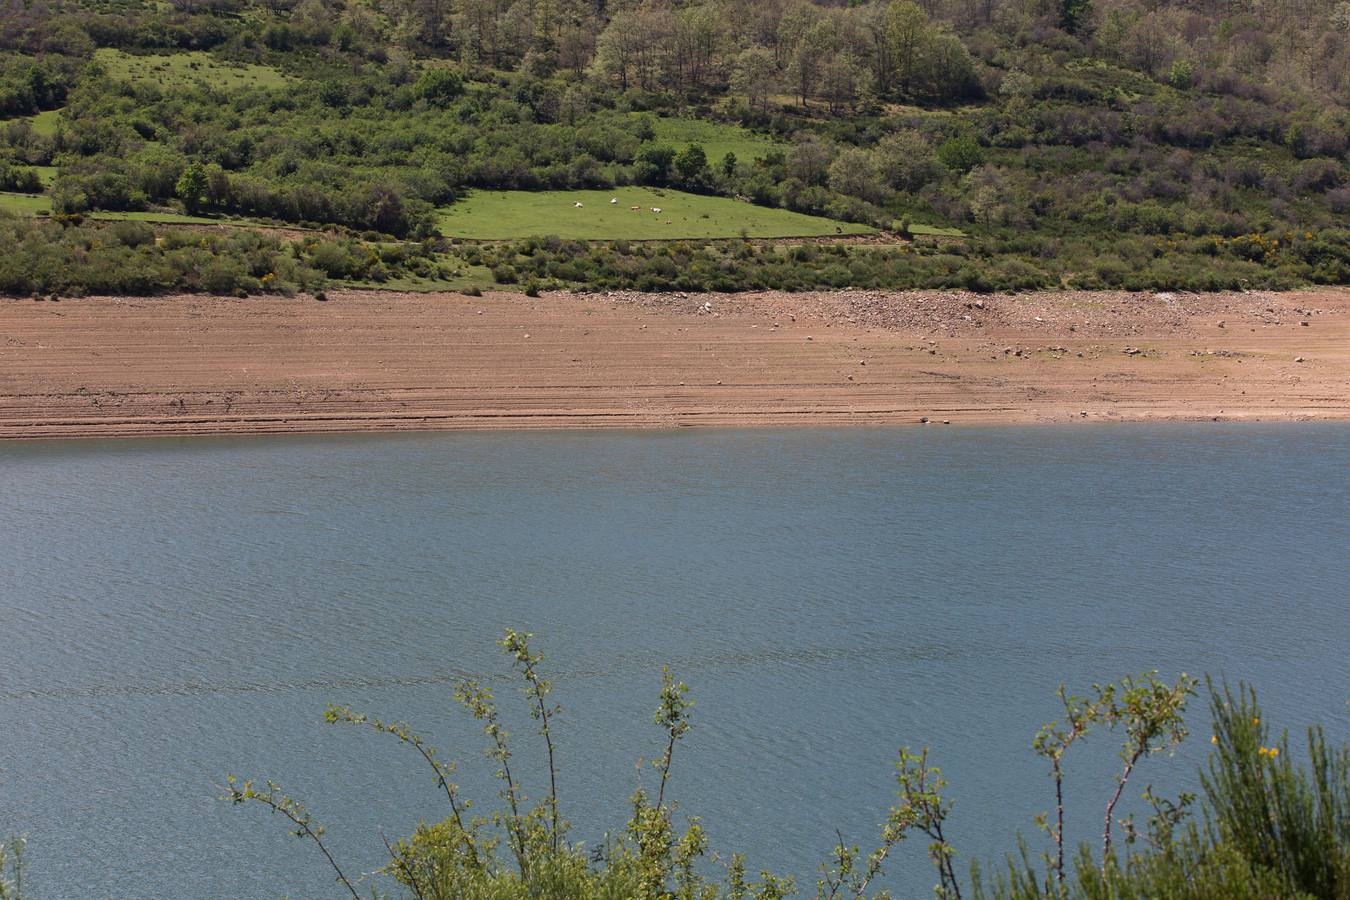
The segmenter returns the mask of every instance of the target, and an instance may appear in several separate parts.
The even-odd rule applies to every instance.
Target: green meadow
[[[625,187],[610,190],[474,192],[463,200],[437,211],[441,233],[449,237],[486,240],[504,240],[547,235],[586,240],[642,240],[753,237],[762,238],[809,237],[874,233],[869,227],[718,197],[651,188]]]
[[[0,212],[16,215],[44,215],[50,213],[50,198],[43,194],[27,194],[4,192],[0,192]]]
[[[949,227],[934,226],[914,223],[910,223],[909,230],[911,234],[923,236],[960,237],[964,237],[965,233],[960,229]],[[901,223],[897,221],[892,227],[898,231]]]
[[[62,114],[62,110],[48,110],[29,117],[28,120],[34,133],[40,136],[50,136],[56,133]]]
[[[115,80],[157,84],[162,87],[170,87],[197,82],[209,87],[227,90],[282,87],[291,82],[289,77],[269,66],[223,62],[207,53],[199,51],[180,52],[169,55],[135,55],[112,49],[104,48],[96,51],[94,57],[110,78]]]
[[[788,146],[756,134],[740,126],[695,119],[649,117],[655,132],[650,144],[668,146],[680,149],[692,144],[698,144],[705,152],[711,165],[717,166],[727,153],[734,153],[739,162],[748,163],[775,150],[786,150]]]
[[[162,211],[116,211],[101,210],[82,213],[85,218],[98,221],[138,221],[156,224],[202,224],[235,225],[242,227],[260,224],[253,220],[236,218],[213,218]],[[51,200],[48,194],[25,194],[0,191],[0,212],[25,216],[47,215],[51,214]]]

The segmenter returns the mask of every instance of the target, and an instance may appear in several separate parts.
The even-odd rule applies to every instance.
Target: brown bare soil
[[[320,303],[311,298],[108,297],[55,301],[0,299],[0,438],[399,430],[928,423],[941,424],[1196,420],[1350,419],[1350,290],[1293,293],[1184,294],[1053,293],[988,297],[952,292],[715,295],[555,294],[540,298],[347,292]]]

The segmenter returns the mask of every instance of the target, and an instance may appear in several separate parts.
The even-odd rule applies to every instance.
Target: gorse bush
[[[1214,697],[1215,749],[1202,781],[1211,810],[1213,833],[1261,872],[1312,897],[1350,898],[1350,747],[1329,745],[1320,725],[1310,729],[1307,736],[1308,771],[1292,762],[1287,734],[1274,738],[1250,689],[1240,688],[1236,695],[1225,688]]]
[[[1350,750],[1328,746],[1319,728],[1308,733],[1310,770],[1293,762],[1287,735],[1274,738],[1251,689],[1208,686],[1214,735],[1201,798],[1187,793],[1170,800],[1147,788],[1142,794],[1151,811],[1144,824],[1116,811],[1133,778],[1149,758],[1175,749],[1188,735],[1184,713],[1198,683],[1185,675],[1170,683],[1150,673],[1094,688],[1083,698],[1059,689],[1064,715],[1038,732],[1032,749],[1049,763],[1055,808],[1035,819],[1050,843],[1039,855],[1019,836],[1019,850],[990,876],[973,864],[968,879],[958,875],[956,844],[945,829],[952,806],[946,781],[924,752],[901,748],[896,766],[897,797],[870,853],[839,839],[830,858],[819,866],[812,892],[818,900],[891,896],[877,885],[897,848],[909,837],[922,838],[936,873],[935,894],[943,900],[1061,898],[1116,900],[1123,898],[1336,900],[1350,896]],[[679,748],[692,726],[689,689],[664,669],[654,721],[661,733],[654,790],[635,789],[627,823],[594,848],[572,841],[557,788],[554,732],[559,711],[530,635],[508,630],[499,645],[511,661],[545,750],[544,790],[529,796],[491,690],[474,680],[465,681],[454,690],[459,705],[481,725],[499,786],[497,808],[482,814],[453,781],[455,767],[406,723],[383,721],[342,706],[329,706],[326,721],[392,736],[431,771],[450,811],[441,822],[419,824],[409,836],[387,844],[388,861],[378,874],[386,884],[419,898],[479,900],[525,898],[661,898],[779,898],[800,893],[797,879],[763,872],[751,877],[744,856],[715,854],[697,817],[676,825],[672,775]],[[1104,794],[1102,830],[1098,845],[1070,843],[1064,831],[1064,774],[1083,740],[1100,731],[1120,738],[1120,769]],[[224,799],[238,805],[261,805],[289,820],[295,834],[311,842],[331,865],[341,889],[357,898],[364,887],[330,853],[321,827],[306,808],[269,780],[262,786],[230,776]]]

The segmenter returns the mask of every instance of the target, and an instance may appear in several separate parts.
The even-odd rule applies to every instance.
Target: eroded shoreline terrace
[[[1334,289],[1287,293],[1147,294],[1063,292],[1011,296],[942,292],[866,292],[715,294],[555,293],[536,298],[500,293],[482,296],[339,292],[320,303],[309,297],[94,297],[58,301],[0,300],[0,439],[398,430],[944,423],[953,424],[1189,420],[1350,420],[1350,291]]]

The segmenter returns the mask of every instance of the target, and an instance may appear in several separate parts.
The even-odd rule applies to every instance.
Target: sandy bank
[[[1157,420],[1350,419],[1350,290],[1310,292],[1188,295],[1084,293],[979,296],[952,292],[689,295],[414,295],[366,292],[336,293],[326,303],[307,298],[90,298],[58,302],[0,299],[0,439],[129,435],[404,430],[918,423],[1013,423]]]

